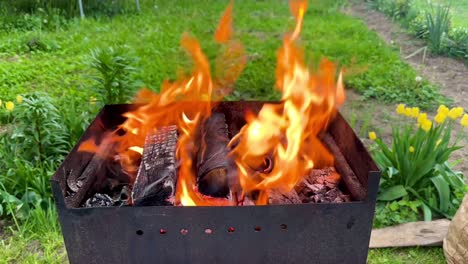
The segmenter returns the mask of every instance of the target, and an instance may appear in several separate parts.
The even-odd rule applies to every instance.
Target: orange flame
[[[183,205],[227,205],[229,201],[206,197],[198,192],[196,186],[196,176],[192,169],[193,159],[196,152],[195,141],[197,134],[197,128],[202,121],[209,117],[214,101],[219,101],[231,91],[225,88],[238,77],[246,65],[246,58],[243,47],[239,42],[229,40],[232,34],[232,1],[222,18],[216,33],[216,40],[224,44],[225,48],[217,63],[217,79],[213,81],[210,70],[210,65],[197,40],[185,32],[181,39],[181,46],[187,51],[194,63],[194,68],[190,76],[172,82],[166,81],[162,84],[161,93],[154,93],[146,89],[139,91],[135,98],[135,103],[143,105],[122,115],[128,119],[116,130],[110,134],[98,145],[93,137],[80,145],[79,151],[93,152],[104,157],[120,161],[123,170],[134,180],[137,172],[143,149],[146,136],[159,128],[170,125],[177,125],[179,134],[176,157],[180,163],[176,196],[176,201]],[[114,144],[112,151],[101,151],[103,144]],[[218,68],[223,67],[222,72]],[[121,130],[125,132],[122,136]]]
[[[308,171],[315,167],[333,165],[333,157],[321,143],[318,137],[319,132],[323,130],[336,112],[336,108],[342,104],[345,98],[341,72],[336,81],[336,66],[325,59],[321,62],[318,74],[313,76],[304,62],[303,52],[295,43],[300,34],[303,21],[303,17],[307,7],[307,1],[290,1],[291,10],[296,20],[295,30],[284,38],[283,45],[278,52],[278,56],[276,76],[276,86],[282,93],[282,104],[265,104],[257,116],[247,115],[247,124],[231,142],[234,147],[233,151],[238,169],[239,180],[245,194],[257,190],[261,192],[256,202],[258,204],[267,204],[268,190],[273,189],[291,190]],[[273,163],[272,170],[268,172],[261,171],[261,167],[265,160],[270,158]]]

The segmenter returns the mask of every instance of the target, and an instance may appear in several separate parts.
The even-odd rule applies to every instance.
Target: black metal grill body
[[[135,207],[79,208],[67,208],[64,197],[66,174],[71,170],[83,170],[90,157],[77,152],[77,146],[73,149],[51,181],[70,263],[237,263],[366,263],[370,236],[380,173],[360,141],[339,114],[330,126],[328,131],[334,138],[351,167],[367,190],[366,200],[343,203],[232,207],[182,207],[160,206]],[[81,142],[91,136],[111,130],[123,121],[121,114],[129,109],[130,105],[111,105],[104,108],[82,137]],[[233,113],[243,114],[247,108],[257,112],[262,103],[256,102],[224,102],[219,106],[227,115],[227,119],[234,122],[237,117]]]

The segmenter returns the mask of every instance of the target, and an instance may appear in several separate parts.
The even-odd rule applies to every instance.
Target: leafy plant
[[[99,84],[95,89],[96,94],[101,97],[103,103],[108,104],[125,103],[130,99],[134,91],[134,83],[131,76],[136,70],[132,65],[135,61],[135,59],[126,55],[125,49],[122,47],[110,47],[106,49],[96,49],[92,51],[90,64],[99,74],[94,76],[94,78]]]
[[[373,3],[374,7],[380,11],[386,14],[394,19],[401,19],[407,16],[410,11],[411,5],[412,0],[374,0]]]
[[[66,155],[71,147],[69,140],[68,130],[63,124],[57,108],[53,104],[51,98],[45,94],[41,93],[34,93],[25,96],[22,103],[18,104],[17,109],[14,114],[14,122],[15,128],[7,133],[8,143],[11,147],[12,154],[18,155],[26,160],[43,162],[44,161],[60,161],[64,155]]]
[[[444,5],[440,4],[435,7],[431,6],[430,12],[426,12],[426,22],[428,30],[428,38],[431,49],[433,52],[439,54],[443,52],[442,45],[443,39],[446,38],[450,28],[450,5]]]
[[[454,108],[450,110],[444,106],[439,107],[438,115],[434,118],[434,122],[428,119],[426,113],[419,113],[419,108],[409,108],[399,104],[397,113],[418,119],[418,128],[414,129],[414,124],[404,123],[392,127],[392,142],[389,147],[381,138],[374,139],[377,145],[374,154],[375,159],[383,173],[380,184],[380,192],[378,197],[379,201],[394,201],[406,197],[410,200],[419,200],[423,202],[424,215],[426,219],[432,218],[432,213],[451,218],[456,211],[467,188],[462,174],[453,171],[448,164],[448,160],[451,154],[462,147],[450,142],[452,127],[454,120],[462,116],[463,108]]]
[[[407,199],[400,199],[402,200],[387,202],[380,202],[376,205],[376,209],[373,227],[380,228],[393,225],[416,221],[419,219],[419,211],[422,206],[422,202],[418,201],[411,201]]]

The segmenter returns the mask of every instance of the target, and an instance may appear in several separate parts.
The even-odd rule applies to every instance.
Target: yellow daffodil
[[[442,113],[447,115],[449,112],[449,108],[448,108],[444,105],[440,105],[437,111],[437,113]]]
[[[464,127],[468,127],[468,114],[464,114],[460,122],[460,124]]]
[[[90,99],[90,104],[92,105],[96,104],[97,100],[97,98],[93,96],[91,96]]]
[[[434,121],[439,124],[443,123],[445,120],[447,116],[447,114],[440,112],[434,117]]]
[[[369,139],[374,140],[372,141],[376,140],[377,136],[375,132],[374,131],[370,131],[372,132],[369,132],[368,137],[369,135]]]
[[[454,120],[462,116],[464,112],[464,109],[461,107],[455,107],[451,109],[450,110],[448,114],[449,117],[453,120]]]
[[[411,110],[411,117],[416,118],[419,116],[419,111],[420,111],[418,107],[412,107]]]
[[[5,107],[7,110],[11,112],[12,111],[13,111],[15,106],[13,102],[9,101],[5,103]]]
[[[399,104],[396,109],[396,112],[401,115],[405,113],[405,105],[403,104]]]
[[[408,117],[410,117],[412,113],[412,112],[411,108],[407,107],[406,109],[405,107],[404,115]]]
[[[419,126],[423,126],[422,125],[427,119],[427,115],[426,113],[422,113],[420,114],[419,115],[417,121]]]
[[[23,97],[21,95],[17,95],[16,98],[17,103],[22,103],[23,101]]]
[[[409,147],[409,152],[412,153],[415,151],[414,147],[412,146]]]
[[[438,146],[442,141],[442,139],[440,139],[436,142],[436,146]]]
[[[421,126],[422,129],[427,132],[428,131],[431,129],[432,125],[432,121],[428,120],[425,120],[423,124]]]

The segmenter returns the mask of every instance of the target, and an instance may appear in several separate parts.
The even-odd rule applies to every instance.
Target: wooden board
[[[443,240],[447,234],[450,221],[446,219],[442,219],[438,220],[425,222],[424,221],[407,223],[395,226],[379,229],[372,230],[369,248],[405,247],[418,246],[441,246]]]

